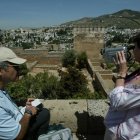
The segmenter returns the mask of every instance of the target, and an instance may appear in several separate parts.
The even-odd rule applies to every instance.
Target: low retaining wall
[[[62,124],[66,127],[69,127],[72,131],[73,133],[86,134],[96,135],[97,134],[103,135],[105,130],[105,127],[103,123],[104,119],[105,116],[108,109],[108,104],[107,106],[106,100],[45,100],[43,103],[44,107],[49,109],[50,110],[51,118],[50,122],[51,124],[55,123],[58,124]]]

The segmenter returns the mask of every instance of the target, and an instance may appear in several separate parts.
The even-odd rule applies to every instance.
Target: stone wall
[[[95,67],[97,66],[93,66],[91,61],[88,59],[88,70],[90,74],[93,78],[94,79],[93,82],[94,85],[93,85],[96,89],[100,91],[106,95],[114,88],[114,84],[113,77],[114,77],[112,71],[108,70],[104,69],[106,70],[100,69],[102,70],[96,70]]]
[[[80,36],[76,36],[74,39],[74,48],[77,52],[81,52],[85,51],[86,52],[89,59],[99,58],[100,56],[100,51],[102,47],[103,49],[103,42],[101,42],[99,41],[103,38],[98,37],[100,38],[91,37],[87,37],[83,35],[78,35]]]
[[[50,54],[46,53],[48,54],[44,53],[28,53],[30,52],[27,53],[23,52],[19,54],[19,56],[28,60],[28,62],[31,62],[38,61],[39,64],[43,64],[54,65],[60,65],[61,64],[61,60],[62,54],[58,55],[60,54],[56,55]]]
[[[87,135],[104,135],[105,128],[104,123],[103,121],[108,109],[108,105],[106,102],[106,100],[45,100],[43,103],[44,107],[49,109],[51,114],[51,118],[50,123],[53,124],[53,123],[65,125],[63,126],[68,127],[72,130],[73,133],[77,133]]]

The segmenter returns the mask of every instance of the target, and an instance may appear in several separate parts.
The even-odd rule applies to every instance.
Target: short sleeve
[[[9,115],[9,113],[4,110],[4,109],[0,107],[0,139],[3,140],[14,140],[18,135],[20,131],[21,127],[21,126],[18,121],[17,123],[16,120],[12,117],[14,116]]]

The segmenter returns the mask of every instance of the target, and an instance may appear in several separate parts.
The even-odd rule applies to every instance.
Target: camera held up
[[[100,52],[103,57],[104,58],[106,62],[110,63],[114,63],[114,59],[116,59],[116,53],[119,51],[124,51],[126,59],[128,62],[132,60],[133,59],[131,54],[131,50],[134,49],[134,45],[130,45],[126,46],[119,46],[114,48],[106,47],[103,48],[103,50],[102,48]]]

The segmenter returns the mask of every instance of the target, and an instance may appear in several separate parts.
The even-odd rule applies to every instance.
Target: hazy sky
[[[140,11],[140,0],[0,0],[0,28],[9,28],[30,27],[43,27],[57,25],[70,21],[79,19],[85,17],[95,17],[100,16],[106,14],[110,14],[116,12],[120,10],[127,9],[138,11]]]

